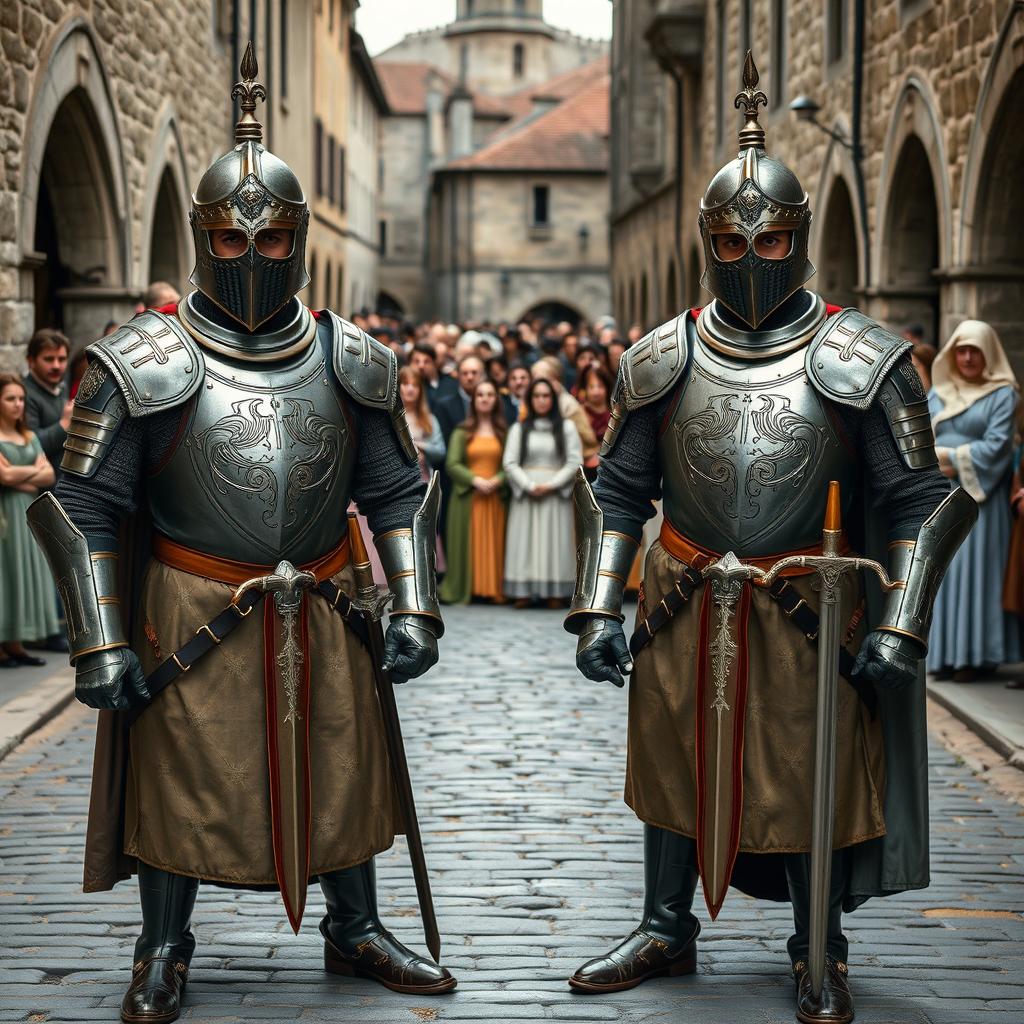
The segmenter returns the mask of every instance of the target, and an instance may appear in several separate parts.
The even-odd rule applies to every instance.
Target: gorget
[[[178,318],[189,333],[204,349],[239,360],[254,362],[276,361],[301,352],[312,343],[316,333],[316,322],[311,313],[297,297],[293,298],[287,307],[288,316],[282,311],[283,324],[272,331],[253,333],[223,325],[203,315],[197,307],[196,298],[200,293],[192,291],[178,304]],[[276,317],[271,321],[276,323],[280,317]]]
[[[188,547],[232,560],[273,565],[284,558],[296,565],[314,560],[334,548],[347,531],[345,513],[349,500],[355,461],[354,437],[345,413],[345,399],[327,371],[322,346],[315,344],[287,360],[256,365],[207,351],[205,378],[186,414],[187,419],[173,450],[147,485],[153,523],[157,531]]]
[[[696,324],[697,334],[707,345],[719,352],[742,359],[765,359],[774,358],[803,347],[809,342],[823,322],[826,315],[826,305],[823,299],[815,293],[807,292],[811,299],[807,309],[792,321],[774,329],[763,329],[753,330],[734,327],[724,319],[717,299],[702,309]]]
[[[829,480],[839,480],[847,512],[859,477],[857,458],[842,441],[821,397],[805,377],[803,348],[773,357],[741,360],[716,351],[697,339],[683,391],[658,442],[663,474],[663,508],[671,524],[692,542],[720,554],[733,550],[739,558],[785,552],[819,543]]]

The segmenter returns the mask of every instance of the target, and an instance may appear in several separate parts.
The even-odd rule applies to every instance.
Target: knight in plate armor
[[[767,153],[757,108],[766,102],[749,52],[737,105],[745,113],[737,157],[713,176],[699,208],[710,305],[683,313],[645,336],[622,359],[596,486],[577,483],[578,580],[566,628],[578,635],[577,664],[590,680],[630,681],[626,801],[645,825],[645,903],[639,927],[611,952],[581,966],[569,983],[589,993],[627,989],[652,976],[695,971],[699,925],[692,904],[698,877],[714,920],[731,884],[753,896],[792,902],[795,927],[787,946],[796,979],[797,1017],[804,1022],[847,1022],[854,1016],[841,916],[871,898],[928,885],[925,699],[921,666],[936,589],[953,554],[976,519],[976,503],[938,470],[925,395],[904,341],[855,309],[838,309],[808,289],[809,199],[791,169]],[[729,615],[713,599],[701,571],[730,551],[742,562],[767,569],[786,554],[819,552],[829,481],[840,482],[849,550],[877,550],[897,586],[883,598],[852,572],[841,585],[845,635],[840,660],[835,820],[825,982],[817,999],[808,982],[809,861],[814,754],[819,587],[798,569],[766,588],[745,582]],[[635,634],[626,645],[621,596],[647,520],[661,497],[665,526],[647,555]]]
[[[195,944],[190,922],[200,880],[242,888],[279,890],[290,922],[297,932],[310,880],[320,880],[328,910],[320,926],[329,971],[372,978],[397,991],[431,995],[456,987],[450,972],[400,944],[378,918],[373,860],[405,827],[393,787],[373,662],[355,627],[366,624],[353,609],[354,569],[346,509],[353,498],[367,518],[394,597],[382,661],[395,683],[418,676],[434,664],[443,627],[435,592],[434,553],[438,490],[422,481],[400,398],[395,354],[328,309],[312,313],[296,295],[308,282],[304,257],[310,209],[293,170],[264,147],[255,104],[264,97],[250,43],[233,96],[242,98],[234,148],[207,169],[194,193],[190,216],[196,253],[192,290],[178,305],[141,313],[92,347],[65,446],[61,486],[32,505],[29,522],[54,571],[67,613],[78,700],[100,710],[84,871],[85,891],[103,891],[137,873],[144,919],[121,1019],[146,1024],[176,1020]]]

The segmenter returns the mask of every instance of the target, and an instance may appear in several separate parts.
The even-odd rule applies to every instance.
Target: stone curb
[[[67,668],[43,680],[30,692],[15,698],[0,708],[0,762],[27,738],[57,715],[70,703],[74,696],[74,679],[73,670]]]
[[[1024,750],[986,722],[933,685],[929,682],[926,687],[928,697],[951,714],[1005,759],[1007,764],[1024,772]]]

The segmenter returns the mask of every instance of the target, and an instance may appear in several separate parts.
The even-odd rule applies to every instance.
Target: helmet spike
[[[757,90],[759,75],[752,56],[752,51],[748,49],[745,58],[742,77],[744,89],[734,98],[734,106],[738,109],[742,108],[746,120],[738,135],[740,151],[751,148],[761,150],[765,148],[765,131],[758,122],[758,106],[767,106],[768,100],[764,92]]]
[[[248,43],[240,64],[240,73],[242,80],[232,88],[231,99],[239,98],[242,114],[235,127],[235,145],[247,142],[263,143],[262,126],[255,118],[256,102],[266,100],[267,96],[264,86],[255,82],[259,70],[251,39]]]

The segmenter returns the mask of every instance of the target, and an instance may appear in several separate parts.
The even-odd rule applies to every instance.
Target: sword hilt
[[[379,587],[374,580],[372,567],[367,547],[363,538],[356,513],[348,512],[348,521],[350,546],[357,593],[353,603],[355,607],[370,614],[375,619],[380,619],[392,596],[386,588]]]

